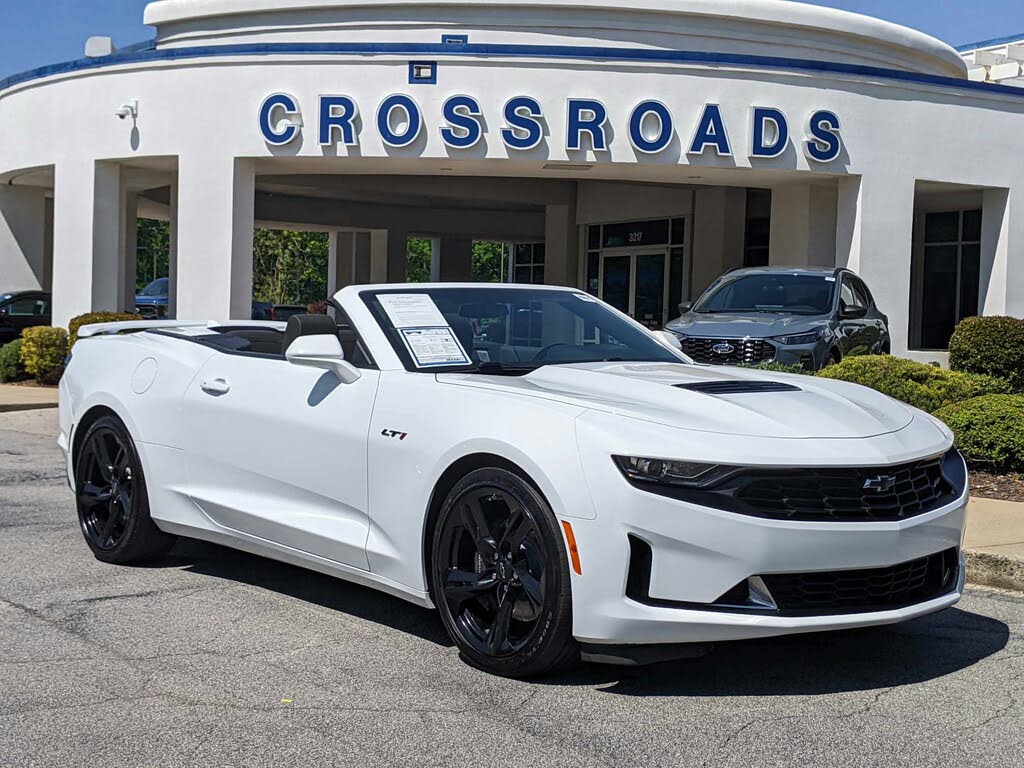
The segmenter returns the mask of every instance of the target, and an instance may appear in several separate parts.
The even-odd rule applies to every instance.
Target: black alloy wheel
[[[147,493],[141,465],[134,443],[123,424],[114,417],[107,416],[99,419],[90,426],[77,452],[75,464],[76,498],[79,521],[87,543],[98,559],[113,563],[131,563],[162,555],[173,545],[174,537],[159,531],[150,518]]]
[[[93,546],[103,551],[113,550],[121,541],[128,528],[128,522],[133,510],[134,483],[128,451],[121,437],[112,428],[106,427],[94,431],[82,449],[80,466],[84,469],[79,476],[78,502],[83,533]]]
[[[527,482],[502,469],[485,469],[472,472],[451,491],[442,509],[434,537],[433,588],[446,628],[469,663],[498,675],[523,677],[547,672],[578,659],[578,649],[571,635],[571,603],[567,557],[558,524],[543,498]]]

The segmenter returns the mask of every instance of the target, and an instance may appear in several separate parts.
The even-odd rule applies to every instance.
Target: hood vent
[[[802,391],[798,386],[776,382],[764,381],[734,381],[724,380],[689,384],[682,384],[674,385],[678,388],[709,395],[723,395],[746,394],[780,392],[797,392]]]

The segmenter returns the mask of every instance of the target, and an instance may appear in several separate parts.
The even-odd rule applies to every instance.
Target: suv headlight
[[[806,333],[774,337],[773,340],[777,341],[783,345],[790,346],[807,345],[816,343],[820,340],[830,340],[832,336],[831,330],[827,328],[822,328],[815,331]]]
[[[726,466],[695,462],[639,457],[613,456],[615,463],[630,482],[646,482],[695,488],[704,487],[721,479],[736,468]]]

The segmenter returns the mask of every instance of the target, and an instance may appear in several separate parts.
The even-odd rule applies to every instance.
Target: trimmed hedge
[[[20,354],[26,372],[34,376],[38,384],[53,385],[59,382],[64,370],[64,365],[69,349],[67,332],[62,328],[40,326],[24,329]]]
[[[140,315],[129,313],[101,312],[94,312],[85,314],[72,318],[69,324],[69,329],[70,341],[69,348],[74,346],[78,338],[78,331],[82,326],[103,323],[135,321],[139,321],[143,319]]]
[[[741,365],[737,367],[772,372],[794,374],[809,375],[810,371],[799,365],[790,365],[772,362],[768,362],[755,365]]]
[[[1016,392],[1024,392],[1024,320],[1010,317],[974,317],[963,320],[957,327],[949,344],[949,362],[951,370],[1000,377],[1010,382]]]
[[[951,371],[930,365],[887,355],[848,357],[838,364],[830,366],[819,372],[819,376],[864,385],[930,413],[950,405],[986,395],[1009,394],[1014,391],[1009,382],[992,376]]]
[[[27,376],[26,372],[20,358],[20,353],[22,342],[20,338],[12,341],[0,348],[0,383],[24,380]]]
[[[941,409],[934,415],[950,427],[955,434],[958,447],[970,463],[999,470],[1024,471],[1024,395],[990,395],[973,399]]]

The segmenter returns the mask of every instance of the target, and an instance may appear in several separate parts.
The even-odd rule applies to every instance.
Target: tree
[[[170,231],[169,222],[139,218],[137,226],[137,257],[136,290],[140,291],[147,285],[155,279],[168,276],[170,241]]]
[[[325,233],[257,229],[254,234],[253,273],[253,296],[256,301],[278,304],[308,305],[326,299],[329,243],[329,236]]]

